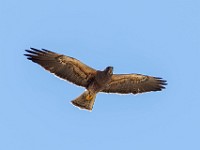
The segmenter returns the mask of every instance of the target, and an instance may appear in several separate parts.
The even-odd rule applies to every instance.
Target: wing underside
[[[148,76],[139,74],[114,74],[111,81],[105,89],[100,92],[113,93],[127,94],[131,93],[134,94],[147,92],[154,91],[160,91],[165,88],[166,83],[167,85],[166,81],[161,78],[157,77]]]
[[[74,58],[67,56],[55,53],[51,51],[47,50],[44,49],[40,50],[34,48],[30,48],[30,50],[27,50],[25,51],[29,53],[24,55],[28,57],[26,58],[40,65],[44,68],[50,72],[63,79],[71,82],[75,84],[80,86],[87,87],[89,82],[96,72],[96,70],[84,64],[78,60]]]

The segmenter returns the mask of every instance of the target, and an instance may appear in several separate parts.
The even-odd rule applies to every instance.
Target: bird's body
[[[111,78],[113,74],[113,67],[108,67],[103,71],[97,71],[96,75],[95,75],[92,83],[90,84],[89,85],[88,90],[91,89],[96,89],[94,90],[99,92],[104,89],[111,80]]]
[[[86,89],[88,90],[79,96],[79,97],[72,101],[72,104],[83,109],[85,109],[92,110],[93,106],[96,96],[96,94],[104,89],[105,89],[106,85],[107,87],[108,85],[111,80],[111,79],[113,72],[113,67],[108,67],[103,71],[97,71],[96,75],[95,75],[90,83]]]
[[[32,48],[29,50],[25,50],[30,54],[25,54],[28,58],[30,60],[40,65],[47,70],[59,77],[75,84],[86,88],[86,91],[77,98],[71,103],[78,107],[83,109],[92,110],[96,96],[98,92],[114,93],[129,94],[131,93],[134,94],[153,91],[161,91],[164,87],[166,85],[166,81],[156,77],[149,76],[138,74],[113,74],[113,67],[109,66],[102,71],[94,69],[84,64],[78,60],[74,58],[67,56],[58,54],[48,50],[40,50]]]

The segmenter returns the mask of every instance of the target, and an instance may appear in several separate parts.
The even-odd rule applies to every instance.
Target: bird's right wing
[[[59,77],[63,79],[71,82],[75,84],[80,86],[87,87],[90,81],[94,76],[96,74],[96,70],[84,64],[78,60],[74,58],[56,53],[45,49],[39,50],[34,48],[30,48],[30,50],[27,50],[25,51],[29,53],[24,55],[28,57],[26,58],[40,65],[47,70]]]

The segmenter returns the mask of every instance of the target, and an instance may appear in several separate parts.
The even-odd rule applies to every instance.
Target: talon
[[[87,95],[86,98],[86,100],[92,100],[93,98],[93,96],[91,95]]]

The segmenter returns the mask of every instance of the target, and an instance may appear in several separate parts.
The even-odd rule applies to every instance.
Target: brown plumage
[[[30,50],[26,50],[27,54],[24,55],[30,60],[40,65],[47,70],[59,77],[63,79],[73,83],[79,86],[84,86],[87,90],[77,98],[71,103],[78,107],[83,109],[92,110],[96,96],[97,92],[116,93],[127,94],[131,93],[134,94],[147,92],[154,91],[160,91],[165,88],[166,81],[161,78],[149,76],[138,74],[113,74],[113,67],[108,67],[102,71],[96,70],[84,64],[78,60],[74,58],[56,53],[45,49],[39,50],[34,48],[30,48]]]

